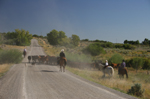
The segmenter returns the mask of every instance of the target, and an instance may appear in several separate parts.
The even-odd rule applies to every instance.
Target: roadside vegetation
[[[32,38],[32,36],[33,35],[29,34],[29,32],[22,29],[21,30],[17,29],[15,29],[15,32],[0,33],[0,77],[2,77],[9,69],[13,64],[16,64],[21,62],[23,58],[22,56],[22,52],[25,47],[26,46],[30,45],[31,42],[30,42]]]
[[[99,60],[104,63],[106,59],[107,60],[108,60],[110,65],[113,63],[121,63],[123,59],[124,59],[127,65],[128,72],[129,78],[120,79],[118,75],[118,71],[116,68],[113,78],[105,77],[107,78],[102,78],[103,74],[103,73],[93,66],[94,67],[80,66],[85,68],[84,69],[73,67],[67,65],[67,69],[75,74],[80,76],[84,78],[100,84],[114,89],[137,97],[143,99],[148,99],[150,96],[150,76],[149,78],[150,63],[149,58],[150,60],[150,43],[149,45],[150,39],[149,41],[146,37],[141,43],[137,40],[138,41],[131,41],[125,40],[122,44],[116,43],[112,43],[107,41],[97,40],[93,40],[93,41],[86,39],[80,40],[79,36],[73,34],[71,37],[67,37],[63,31],[51,30],[45,37],[36,35],[31,35],[28,31],[16,29],[15,32],[1,33],[0,38],[0,42],[2,50],[0,50],[0,55],[4,57],[4,61],[0,56],[0,75],[3,75],[8,69],[10,65],[10,64],[19,63],[21,60],[22,51],[24,47],[30,45],[30,41],[34,36],[38,41],[39,43],[43,48],[46,54],[52,56],[59,56],[61,49],[65,49],[65,51],[66,57],[68,61],[78,62],[93,63]],[[10,60],[8,56],[12,56]],[[18,50],[13,50],[15,49],[20,49]],[[15,59],[16,60],[11,60],[11,59]],[[12,50],[7,50],[10,49]]]
[[[127,80],[125,75],[124,79],[120,79],[118,74],[118,70],[116,69],[115,68],[115,73],[113,78],[110,79],[107,75],[106,79],[102,78],[103,74],[102,72],[95,68],[94,67],[89,69],[88,67],[83,69],[71,67],[72,66],[67,66],[66,69],[67,69],[75,74],[80,76],[91,81],[95,82],[108,87],[122,92],[128,94],[135,96],[141,99],[148,99],[150,96],[150,84],[149,69],[150,65],[149,56],[150,58],[149,46],[144,45],[140,45],[136,46],[137,45],[131,45],[132,47],[133,48],[129,47],[128,48],[130,49],[126,49],[127,47],[123,48],[117,48],[111,47],[113,48],[108,47],[104,47],[105,42],[94,42],[83,40],[80,41],[78,46],[71,47],[58,45],[51,45],[46,38],[37,38],[39,42],[39,43],[44,49],[46,53],[47,54],[53,56],[59,56],[61,49],[65,49],[66,57],[69,60],[76,62],[86,62],[91,63],[95,61],[96,60],[100,60],[105,63],[105,60],[109,60],[109,64],[114,63],[121,63],[123,58],[124,59],[126,60],[129,78]],[[91,48],[95,49],[94,48],[89,46],[95,46],[98,44],[96,43],[101,43],[97,45],[101,47],[100,49],[99,49],[101,53],[100,53],[93,54],[90,50],[87,50]],[[102,44],[103,46],[100,45]],[[117,46],[119,45],[118,43]]]

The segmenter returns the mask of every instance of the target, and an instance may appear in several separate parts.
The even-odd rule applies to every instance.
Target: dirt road
[[[13,65],[11,69],[6,73],[4,77],[0,79],[0,99],[133,99],[135,98],[128,95],[103,86],[86,80],[75,75],[67,71],[65,73],[59,72],[59,68],[58,66],[44,65],[40,64],[42,65],[37,64],[34,66],[28,63],[26,67],[24,63],[28,62],[27,57],[23,59],[22,63]],[[44,55],[43,48],[38,45],[37,40],[33,39],[32,38],[31,44],[32,42],[31,47],[28,48],[28,55]]]

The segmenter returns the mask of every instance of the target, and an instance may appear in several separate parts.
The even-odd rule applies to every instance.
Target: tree
[[[15,29],[16,43],[18,45],[29,45],[30,43],[31,38],[32,40],[32,34],[29,34],[29,31],[25,31],[24,29],[18,30],[20,29]]]
[[[50,33],[47,34],[47,38],[49,43],[52,45],[58,45],[58,36],[59,34],[57,30],[53,29]]]
[[[66,44],[65,39],[67,39],[67,35],[66,37],[65,32],[61,31],[58,32],[58,31],[54,29],[49,33],[47,34],[47,38],[49,43],[52,45],[63,45],[65,42]]]
[[[149,41],[146,37],[143,42],[142,43],[142,44],[147,45],[149,45]]]
[[[15,29],[15,32],[7,32],[5,36],[6,40],[7,38],[7,43],[12,44],[14,43],[18,45],[29,45],[30,43],[31,38],[32,40],[32,34],[29,34],[29,31],[25,31],[24,29],[18,30],[20,29]],[[11,42],[10,43],[10,41],[11,41]]]
[[[61,31],[59,31],[58,36],[58,44],[63,45],[65,45],[63,44],[67,42],[65,41],[67,38],[66,39],[67,35],[66,37],[65,32]]]
[[[128,44],[128,40],[126,40],[125,39],[124,44]]]
[[[72,35],[71,39],[74,46],[78,46],[80,41],[80,40],[79,36],[75,35]]]

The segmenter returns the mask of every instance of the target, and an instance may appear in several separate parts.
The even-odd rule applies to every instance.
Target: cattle
[[[44,63],[48,61],[48,56],[44,55],[39,55],[38,57],[39,63]]]
[[[37,61],[39,57],[36,55],[32,56],[31,55],[32,61],[32,62],[36,62]]]
[[[28,56],[29,64],[31,60],[31,56]]]
[[[118,68],[120,64],[112,63],[112,67],[114,68]]]
[[[53,56],[49,56],[48,54],[47,58],[48,56],[48,64],[53,65],[57,65],[58,64],[57,59],[58,61],[57,57]]]

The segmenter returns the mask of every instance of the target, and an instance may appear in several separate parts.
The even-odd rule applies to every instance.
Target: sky
[[[132,41],[140,40],[140,44],[145,38],[150,39],[150,0],[0,0],[0,33],[7,32],[13,32],[17,29],[23,29],[27,31],[31,34],[35,34],[45,36],[49,33],[54,29],[58,31],[64,31],[67,37],[71,37],[73,35],[77,35],[81,38],[79,39],[100,40],[107,41],[115,43],[123,43],[125,39],[129,41],[134,40]]]

